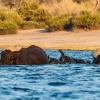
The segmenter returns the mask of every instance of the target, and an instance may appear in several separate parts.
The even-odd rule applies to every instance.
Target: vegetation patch
[[[4,20],[8,20],[14,22],[19,26],[20,26],[22,22],[22,18],[21,17],[18,13],[13,11],[9,11],[7,14],[6,19]]]
[[[51,31],[58,31],[66,29],[70,26],[70,20],[72,17],[72,16],[68,14],[63,14],[65,15],[60,15],[55,17],[50,20],[49,19],[48,26],[48,30]]]
[[[20,6],[18,9],[18,13],[22,18],[24,20],[29,21],[30,20],[32,15],[33,15],[34,11],[39,8],[39,4],[38,3],[33,1],[33,2],[24,1]]]
[[[16,23],[9,21],[0,21],[0,35],[11,34],[16,34],[17,32],[18,27],[17,27]]]
[[[61,0],[1,0],[1,5],[7,8],[7,9],[0,8],[0,23],[6,23],[6,24],[11,22],[12,23],[16,24],[18,28],[25,29],[43,28],[48,28],[49,31],[53,31],[68,30],[68,31],[71,30],[78,28],[77,29],[87,30],[92,29],[99,29],[100,27],[100,4],[98,0]],[[1,27],[3,27],[2,24]],[[9,27],[8,30],[9,32]],[[3,30],[5,30],[4,28]],[[10,24],[9,25],[11,26]],[[6,27],[7,29],[7,26]]]
[[[38,8],[40,9],[35,10],[31,19],[31,20],[36,21],[40,23],[42,22],[47,23],[50,18],[52,17],[50,13],[46,10],[42,8]]]
[[[75,2],[79,3],[86,2],[90,2],[92,0],[72,0]]]
[[[76,28],[88,30],[91,29],[96,29],[100,28],[100,14],[97,13],[93,14],[91,12],[85,11],[81,11],[79,15],[73,18],[73,23]]]
[[[21,29],[28,30],[26,29],[31,29],[38,28],[39,24],[37,22],[33,21],[23,21],[21,25]]]
[[[6,13],[4,11],[0,10],[0,20],[3,21],[6,19]]]

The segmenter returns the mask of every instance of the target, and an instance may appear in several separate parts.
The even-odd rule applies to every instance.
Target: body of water
[[[48,64],[46,65],[4,65],[0,65],[0,100],[100,100],[100,65],[92,64]],[[93,61],[93,55],[94,51],[66,51],[68,50],[64,51],[65,55],[68,55],[76,58],[80,58],[86,60],[87,62],[87,60],[91,62]],[[46,53],[50,55],[50,57],[60,58],[60,53],[56,50],[46,50]]]

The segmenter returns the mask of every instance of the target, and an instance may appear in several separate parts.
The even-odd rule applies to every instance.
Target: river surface
[[[37,65],[0,65],[0,100],[100,100],[100,65],[92,64],[70,64],[66,63],[68,64],[57,64]],[[72,56],[76,58],[80,58],[90,62],[94,61],[93,60],[93,55],[94,51],[67,51],[67,50],[63,52],[67,55]],[[46,53],[50,55],[50,57],[60,58],[60,53],[56,50],[46,50]]]

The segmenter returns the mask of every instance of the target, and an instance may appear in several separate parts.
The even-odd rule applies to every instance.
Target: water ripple
[[[0,100],[74,100],[100,100],[100,65],[92,64],[48,64],[46,65],[0,65]],[[89,61],[92,62],[93,58],[92,54],[93,56],[94,51],[64,51],[65,54],[71,56],[73,56],[77,58],[81,58]],[[59,59],[60,55],[60,53],[56,50],[46,50],[46,51],[51,57],[55,57]]]

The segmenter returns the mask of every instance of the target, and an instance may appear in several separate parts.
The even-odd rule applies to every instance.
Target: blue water
[[[100,100],[100,65],[92,64],[54,64],[48,65],[50,64],[46,65],[10,65],[12,66],[4,65],[0,65],[0,100]],[[84,59],[90,61],[91,63],[93,59],[93,55],[94,51],[64,51],[65,54],[73,57],[78,58]],[[60,58],[60,53],[56,50],[46,50],[46,53],[50,55],[50,57]]]

